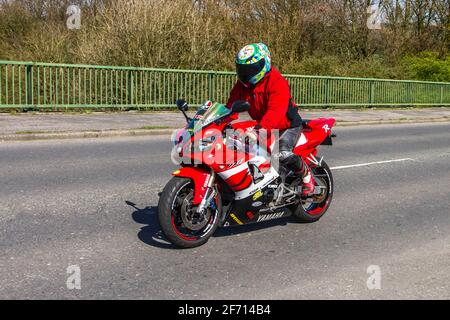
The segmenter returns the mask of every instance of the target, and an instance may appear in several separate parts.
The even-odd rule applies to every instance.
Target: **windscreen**
[[[227,108],[225,104],[213,103],[210,107],[206,102],[204,106],[200,107],[191,124],[190,127],[195,132],[199,131],[206,126],[219,119],[227,116],[231,114],[231,110]]]

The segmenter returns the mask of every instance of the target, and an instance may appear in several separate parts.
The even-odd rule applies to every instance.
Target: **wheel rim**
[[[312,169],[314,176],[318,178],[326,187],[320,195],[312,197],[302,201],[302,205],[304,210],[306,214],[313,216],[317,216],[322,214],[326,211],[329,206],[331,200],[332,190],[332,181],[330,175],[328,171],[321,167],[314,167],[310,169]]]
[[[196,211],[197,207],[192,205],[194,190],[192,183],[190,182],[182,186],[177,192],[172,203],[171,212],[172,226],[177,235],[187,241],[196,241],[208,235],[212,229],[218,217],[218,200],[217,195],[208,207],[205,214],[198,214]]]

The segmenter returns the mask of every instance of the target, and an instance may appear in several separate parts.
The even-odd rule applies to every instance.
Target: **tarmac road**
[[[320,148],[326,160],[335,170],[335,199],[327,215],[316,224],[298,224],[289,218],[253,226],[219,230],[206,246],[190,250],[178,250],[158,238],[158,226],[155,214],[159,194],[175,166],[170,163],[170,145],[168,136],[153,137],[39,141],[0,143],[0,299],[113,299],[349,299],[370,298],[379,299],[420,298],[450,299],[450,123],[433,124],[338,127],[335,146]],[[74,265],[80,267],[81,289],[68,290],[67,283]],[[378,276],[367,272],[380,270],[380,290],[369,290],[367,283],[369,277]],[[345,166],[399,159],[403,160],[356,167]]]

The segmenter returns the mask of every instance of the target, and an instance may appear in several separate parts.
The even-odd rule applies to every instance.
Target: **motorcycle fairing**
[[[193,205],[195,206],[200,204],[204,197],[208,188],[208,184],[210,180],[211,176],[210,172],[207,169],[199,167],[184,167],[172,173],[175,177],[187,178],[193,181],[194,187],[194,194]]]
[[[274,168],[270,167],[270,163],[266,158],[259,156],[250,156],[250,159],[246,161],[242,161],[242,163],[231,168],[218,169],[214,168],[217,173],[230,187],[235,193],[235,199],[238,200],[244,199],[265,187],[276,179],[279,175]],[[263,178],[256,183],[250,173],[250,165],[255,166],[259,169]]]
[[[304,124],[303,131],[298,140],[297,144],[294,149],[294,153],[302,157],[305,161],[309,162],[307,158],[310,155],[317,156],[317,147],[326,141],[332,134],[332,129],[335,124],[336,120],[332,118],[321,118],[319,119],[311,120]]]
[[[255,193],[243,199],[234,201],[228,212],[227,217],[223,226],[227,227],[232,226],[236,226],[250,224],[287,217],[292,215],[292,212],[286,207],[271,210],[267,208],[268,200],[264,198],[265,191],[269,189],[269,185],[264,188],[259,190]]]

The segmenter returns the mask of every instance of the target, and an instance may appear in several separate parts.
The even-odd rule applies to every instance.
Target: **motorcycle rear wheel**
[[[172,244],[180,248],[193,248],[198,247],[206,243],[214,233],[219,225],[221,208],[220,194],[218,194],[206,210],[208,210],[204,217],[196,213],[196,207],[192,206],[194,187],[193,183],[190,179],[174,177],[169,182],[164,189],[160,197],[158,205],[158,218],[160,226],[164,234]]]
[[[325,161],[322,161],[321,166],[312,166],[311,169],[315,177],[321,181],[326,187],[320,196],[315,196],[301,201],[301,203],[291,208],[293,215],[299,222],[306,223],[312,223],[316,222],[322,218],[326,213],[330,206],[332,201],[334,189],[334,185],[333,178],[331,170]]]

